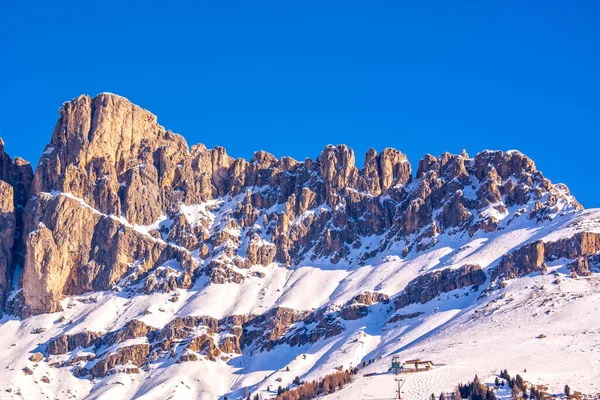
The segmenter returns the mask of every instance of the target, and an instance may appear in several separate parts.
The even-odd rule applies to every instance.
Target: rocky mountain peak
[[[199,277],[205,275],[210,283],[240,282],[256,273],[254,265],[297,265],[303,262],[360,263],[393,247],[419,252],[435,246],[440,235],[472,235],[499,230],[523,214],[540,221],[581,208],[565,187],[552,185],[527,157],[518,152],[484,151],[470,159],[465,150],[459,155],[444,153],[437,158],[427,154],[420,163],[414,180],[407,157],[397,149],[367,150],[363,168],[356,167],[354,151],[345,145],[327,145],[317,159],[299,162],[286,156],[279,159],[264,151],[257,151],[250,161],[231,158],[223,147],[188,146],[184,139],[160,126],[155,115],[114,94],[101,94],[93,98],[83,95],[63,105],[53,134],[36,169],[23,219],[24,273],[20,298],[14,302],[17,312],[26,315],[60,309],[60,295],[110,289],[125,279],[130,283],[143,281],[146,292],[188,287]],[[181,268],[180,272],[165,275],[156,269],[172,258]],[[32,178],[13,178],[21,197]],[[19,163],[0,166],[0,172],[27,169]]]

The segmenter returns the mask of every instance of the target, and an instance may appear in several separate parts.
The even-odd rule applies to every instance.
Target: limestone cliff
[[[291,266],[308,260],[359,264],[394,245],[416,253],[435,246],[440,234],[469,234],[494,231],[522,215],[540,222],[581,208],[564,185],[553,185],[535,167],[534,162],[519,152],[484,151],[471,158],[464,152],[458,156],[446,153],[437,158],[428,154],[419,164],[415,178],[406,156],[396,149],[368,150],[362,169],[356,166],[354,151],[345,145],[327,146],[318,158],[299,162],[286,156],[280,159],[260,150],[250,161],[229,157],[224,148],[195,145],[190,149],[182,137],[161,127],[153,114],[114,94],[101,94],[95,97],[81,96],[63,105],[53,135],[39,162],[33,179],[22,171],[13,186],[20,206],[29,197],[22,219],[24,236],[16,242],[24,248],[22,290],[13,303],[13,311],[23,316],[61,310],[61,296],[128,286],[142,282],[146,293],[190,287],[199,276],[206,275],[210,283],[240,282],[247,277],[262,274],[253,266]],[[11,250],[10,236],[8,227],[3,242]],[[24,196],[31,182],[30,196]]]
[[[13,160],[4,150],[4,143],[0,137],[0,316],[3,310],[5,298],[9,291],[16,263],[23,264],[23,254],[20,240],[23,229],[22,221],[23,209],[28,196],[33,174],[29,163],[18,157]]]

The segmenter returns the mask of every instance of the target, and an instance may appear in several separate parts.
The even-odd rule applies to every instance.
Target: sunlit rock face
[[[564,184],[553,184],[537,170],[533,161],[518,151],[483,151],[471,157],[466,153],[423,156],[414,174],[405,154],[396,149],[368,150],[362,163],[347,145],[327,145],[316,158],[299,161],[258,150],[250,160],[230,158],[223,147],[208,149],[200,143],[189,148],[183,137],[161,127],[153,114],[114,94],[101,94],[95,97],[81,96],[63,105],[55,129],[34,173],[29,164],[20,158],[10,159],[0,141],[0,286],[2,311],[12,314],[0,332],[21,337],[14,346],[26,359],[78,380],[115,388],[110,376],[125,373],[150,379],[141,389],[129,388],[128,395],[163,386],[162,373],[209,398],[244,394],[235,373],[250,381],[264,375],[256,385],[268,399],[279,384],[290,385],[294,377],[333,372],[342,364],[356,366],[397,351],[404,338],[435,340],[448,327],[463,325],[491,316],[513,315],[504,308],[529,289],[523,307],[528,308],[549,285],[562,292],[561,280],[570,279],[566,285],[594,284],[600,265],[600,217],[592,210],[583,210]],[[577,301],[596,292],[579,288],[579,295],[555,295],[553,303]],[[175,372],[184,362],[185,368],[200,368],[193,383]],[[207,370],[210,381],[224,375],[228,383],[198,382]],[[39,380],[56,388],[53,372]],[[38,335],[21,349],[24,333]],[[542,284],[519,283],[529,279],[547,282]],[[83,398],[97,389],[82,390]]]

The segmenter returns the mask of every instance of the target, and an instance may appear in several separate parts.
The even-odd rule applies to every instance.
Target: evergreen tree
[[[458,387],[456,387],[452,395],[452,400],[462,400],[462,397],[460,391]]]
[[[514,385],[511,385],[511,398],[516,400],[520,398],[520,394],[521,394],[520,390]]]
[[[323,392],[324,394],[328,394],[331,393],[331,378],[328,376],[326,376],[323,381]]]
[[[517,374],[515,378],[515,384],[520,390],[524,392],[526,389],[526,385],[522,377],[518,374]]]

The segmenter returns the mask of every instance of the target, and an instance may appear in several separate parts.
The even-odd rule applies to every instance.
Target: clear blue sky
[[[567,183],[584,207],[600,207],[600,1],[549,1],[492,1],[470,2],[448,1],[337,1],[224,1],[187,3],[157,2],[37,2],[1,1],[0,11],[0,132],[11,155],[20,155],[35,164],[51,135],[61,104],[83,93],[93,95],[105,91],[121,94],[158,115],[161,125],[185,136],[189,144],[224,145],[234,157],[250,158],[255,150],[264,149],[278,156],[316,157],[327,143],[345,143],[354,148],[360,165],[368,148],[397,147],[408,155],[414,167],[424,153],[459,152],[464,148],[472,155],[483,149],[518,149],[529,155],[551,181]]]

